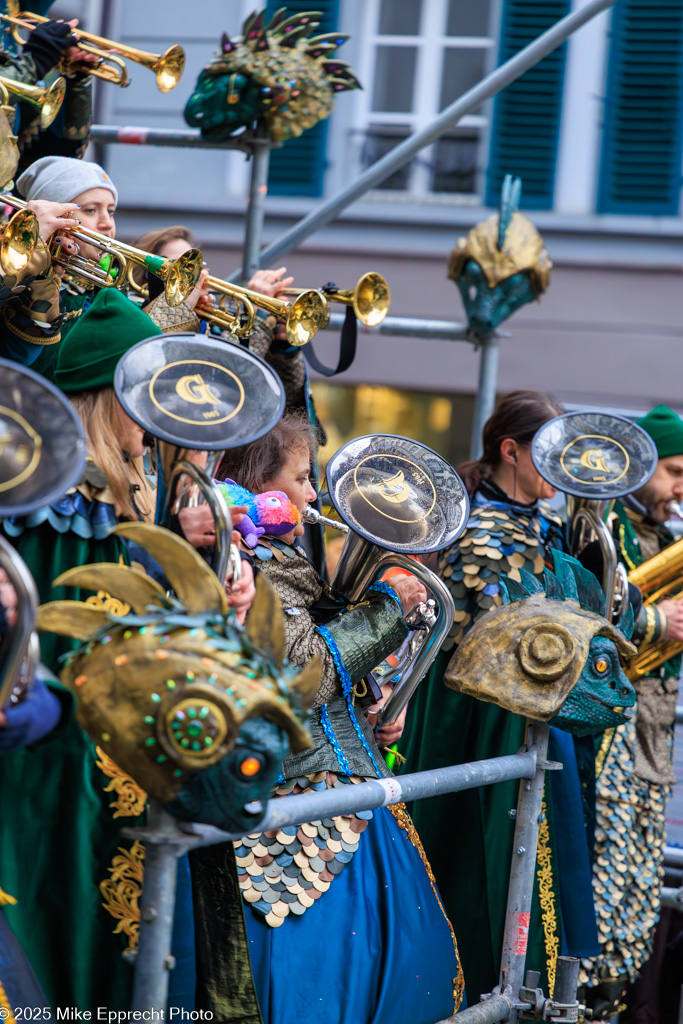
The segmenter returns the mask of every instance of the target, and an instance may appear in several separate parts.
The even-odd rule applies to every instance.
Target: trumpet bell
[[[47,129],[53,122],[57,116],[64,100],[66,88],[66,80],[61,76],[50,86],[44,98],[40,103],[40,126],[42,130]]]
[[[160,58],[151,65],[151,69],[155,72],[157,85],[160,92],[167,93],[173,90],[179,82],[183,73],[185,64],[185,53],[181,46],[176,44],[168,49]]]
[[[308,343],[315,334],[328,323],[328,318],[326,302],[319,292],[311,289],[303,292],[291,303],[286,321],[286,328],[287,338],[290,344],[296,347],[300,347]]]
[[[364,326],[371,327],[377,326],[383,322],[389,310],[391,298],[390,290],[385,278],[377,272],[371,272],[364,275],[358,282],[354,292],[353,307],[356,317]]]
[[[194,289],[199,278],[203,264],[203,257],[200,249],[192,248],[175,260],[165,279],[165,297],[169,305],[173,307],[182,303]]]
[[[15,275],[25,270],[39,240],[39,226],[37,218],[31,211],[26,209],[19,211],[12,216],[0,235],[0,266],[6,275]]]

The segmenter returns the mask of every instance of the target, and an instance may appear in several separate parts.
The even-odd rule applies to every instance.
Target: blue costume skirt
[[[248,903],[244,904],[254,982],[265,1024],[396,1024],[404,1020],[414,1024],[429,1024],[451,1015],[461,999],[464,986],[453,931],[440,902],[414,826],[403,807],[376,810],[349,865],[333,880],[328,890],[300,916],[289,915],[279,928],[271,928]]]
[[[42,1010],[48,1003],[24,952],[12,932],[1,909],[0,910],[0,1019],[14,1019],[13,1010],[19,1008]]]

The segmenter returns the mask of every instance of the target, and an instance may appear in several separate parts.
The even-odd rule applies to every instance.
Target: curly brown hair
[[[286,463],[290,454],[306,450],[312,465],[317,449],[315,431],[303,414],[287,413],[267,435],[245,446],[228,450],[224,454],[216,474],[219,480],[231,479],[254,493],[263,492],[265,483],[276,477]]]

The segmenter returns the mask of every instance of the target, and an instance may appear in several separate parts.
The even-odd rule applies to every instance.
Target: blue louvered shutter
[[[328,122],[324,119],[297,138],[284,143],[282,147],[272,150],[268,183],[269,193],[274,195],[318,197],[322,195],[324,175],[327,164],[326,153]],[[269,0],[267,7],[268,18],[285,5],[288,16],[313,10],[322,12],[319,27],[313,30],[312,36],[332,32],[337,29],[339,0],[273,0]],[[344,55],[339,53],[341,60]]]
[[[683,0],[619,0],[613,14],[608,71],[598,205],[599,213],[676,215],[679,211],[683,131]]]
[[[555,175],[561,114],[566,48],[565,43],[500,93],[495,98],[486,192],[487,206],[498,206],[503,178],[508,173],[520,176],[523,183],[521,207],[529,209],[549,209],[553,207]],[[499,58],[500,65],[570,12],[570,0],[504,0]]]

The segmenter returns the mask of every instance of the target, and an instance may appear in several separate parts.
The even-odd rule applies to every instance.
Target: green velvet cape
[[[455,931],[465,978],[468,1006],[475,1003],[498,982],[515,822],[508,812],[517,806],[519,781],[513,780],[414,802],[408,806],[436,878],[442,900]],[[441,652],[411,700],[405,732],[398,749],[407,759],[401,770],[409,773],[516,753],[525,739],[525,720],[496,706],[447,689],[442,680],[452,652]],[[547,954],[560,933],[559,902],[551,896],[557,891],[552,845],[552,822],[548,819],[548,835],[537,864],[527,955],[528,968],[541,971],[540,985],[548,992]],[[550,902],[542,915],[539,890],[539,875],[548,887]],[[548,853],[542,868],[540,861],[546,848]],[[546,812],[550,811],[550,801],[546,801]]]
[[[120,828],[137,823],[129,812],[115,818],[110,804],[118,800],[120,809],[135,790],[104,792],[115,781],[98,767],[96,749],[76,721],[73,701],[59,727],[38,745],[0,758],[0,885],[19,902],[5,908],[10,925],[24,948],[52,1006],[71,1006],[95,1011],[99,1005],[126,1011],[130,1006],[132,967],[121,958],[129,940],[124,931],[131,928],[137,896],[139,866],[125,863],[133,842],[120,836]],[[97,561],[117,561],[126,551],[115,537],[81,537],[70,529],[61,534],[46,520],[10,538],[35,577],[41,601],[81,595],[72,588],[51,589],[51,580],[69,567]],[[43,660],[54,673],[59,672],[58,656],[75,644],[71,641],[46,634],[41,641]],[[119,919],[104,909],[100,883],[110,878],[113,858],[119,856],[120,875],[113,880],[109,901],[118,905]],[[134,800],[123,812],[136,809]]]

